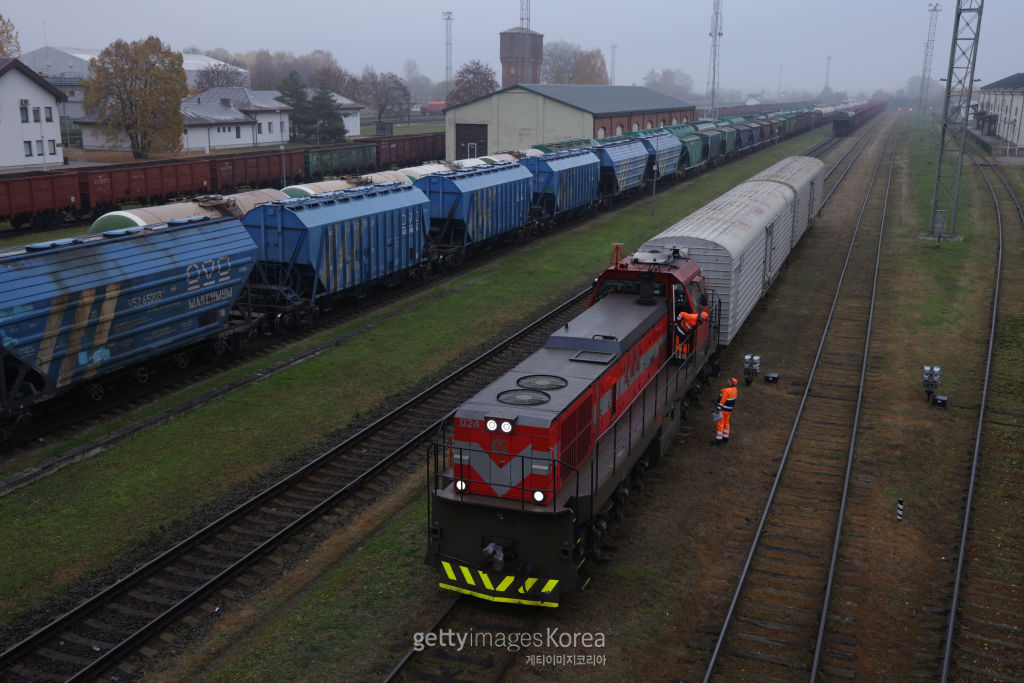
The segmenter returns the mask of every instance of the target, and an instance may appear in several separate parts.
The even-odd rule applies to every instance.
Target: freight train
[[[430,492],[426,562],[437,570],[443,589],[497,602],[557,607],[565,595],[588,586],[587,559],[599,556],[601,538],[646,469],[671,447],[689,393],[699,390],[717,366],[720,350],[728,346],[822,206],[824,165],[812,157],[785,158],[647,241],[633,255],[617,260],[596,281],[588,309],[551,335],[543,347],[460,406],[435,443],[428,468]],[[679,312],[706,313],[706,321],[680,340],[674,324]]]
[[[846,136],[885,109],[884,101],[872,101],[833,113],[832,119],[834,136]]]
[[[54,397],[78,389],[91,398],[100,399],[111,384],[126,377],[145,383],[153,363],[172,357],[180,366],[189,363],[188,347],[202,340],[218,355],[242,345],[253,334],[301,325],[348,297],[364,295],[377,285],[392,285],[454,263],[480,247],[543,230],[551,224],[645,190],[649,183],[683,176],[811,127],[813,112],[799,110],[744,123],[739,120],[680,126],[607,140],[576,141],[515,154],[463,161],[465,169],[439,164],[387,173],[403,182],[379,183],[382,173],[356,179],[371,184],[284,200],[276,189],[198,200],[184,210],[181,204],[115,213],[95,234],[0,251],[0,440],[28,428],[33,414]]]
[[[258,188],[286,179],[296,182],[321,179],[327,176],[400,167],[444,157],[444,133],[359,138],[357,142],[334,145],[209,156],[172,160],[113,165],[101,165],[44,173],[11,174],[0,176],[0,221],[9,220],[15,228],[30,222],[42,223],[63,221],[65,213],[79,217],[100,214],[128,203],[147,204],[176,197],[228,193],[243,187]]]

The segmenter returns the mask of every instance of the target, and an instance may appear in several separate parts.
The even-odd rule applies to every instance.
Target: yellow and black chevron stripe
[[[558,607],[558,580],[495,574],[442,560],[441,566],[447,581],[442,580],[439,584],[441,588],[496,602],[511,603],[547,607]]]

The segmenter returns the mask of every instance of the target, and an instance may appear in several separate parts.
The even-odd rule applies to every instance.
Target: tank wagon
[[[491,601],[557,607],[567,594],[589,585],[585,560],[599,556],[599,541],[647,467],[668,450],[677,431],[687,393],[699,389],[753,306],[774,278],[794,239],[805,232],[811,206],[819,206],[823,164],[814,158],[785,159],[646,242],[634,255],[618,260],[598,277],[588,309],[550,336],[545,346],[461,405],[434,444],[427,471],[430,488],[426,563],[438,571],[440,588]],[[680,311],[708,313],[706,321],[689,334],[686,356],[676,356],[674,320]],[[740,262],[763,265],[739,269]]]

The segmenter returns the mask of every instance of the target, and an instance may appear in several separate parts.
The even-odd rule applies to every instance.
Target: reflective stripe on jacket
[[[723,388],[720,392],[719,403],[719,409],[726,412],[731,412],[733,409],[738,396],[738,391],[736,387],[731,386]]]

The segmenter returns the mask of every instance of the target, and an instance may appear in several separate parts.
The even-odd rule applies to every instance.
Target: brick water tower
[[[506,88],[519,83],[530,84],[540,84],[541,65],[543,58],[543,35],[523,26],[519,26],[500,33],[500,59],[502,67],[501,87]]]

